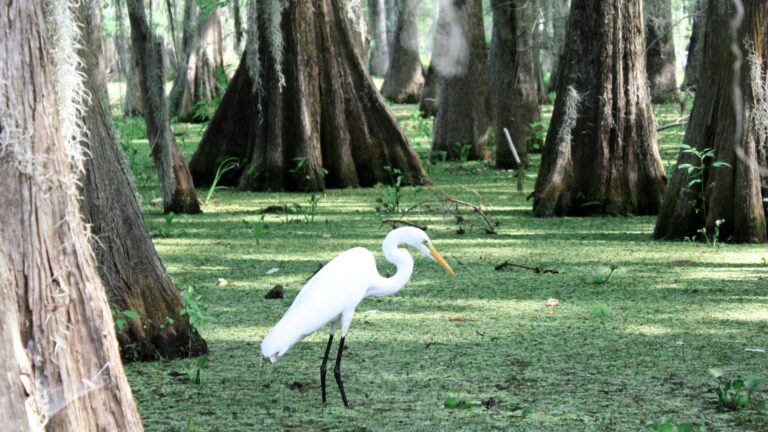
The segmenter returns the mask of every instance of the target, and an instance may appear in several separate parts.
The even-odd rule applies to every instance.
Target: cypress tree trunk
[[[563,51],[569,14],[569,0],[546,0],[550,3],[551,9],[551,13],[548,25],[552,27],[551,45],[547,45],[547,49],[550,53],[552,60],[552,66],[550,72],[550,78],[548,84],[548,91],[555,91],[558,87],[559,66],[563,55]]]
[[[391,57],[392,49],[396,42],[395,36],[398,23],[398,4],[399,0],[384,0],[386,9],[386,25],[387,31],[388,45],[390,48],[390,55]]]
[[[488,159],[487,146],[492,119],[489,86],[488,58],[484,33],[482,2],[478,0],[452,0],[442,3],[439,15],[449,24],[443,27],[438,25],[436,32],[436,45],[433,50],[433,63],[442,77],[432,148],[433,152],[445,152],[450,160],[466,157],[470,160]]]
[[[385,76],[389,68],[390,58],[390,51],[387,37],[386,16],[386,0],[368,0],[368,8],[369,28],[371,36],[371,53],[370,57],[369,68],[371,75],[380,76]]]
[[[656,132],[646,83],[644,43],[640,0],[574,0],[572,4],[556,102],[542,157],[541,166],[534,193],[534,215],[539,216],[556,216],[602,214],[657,214],[664,193],[665,179],[656,143]]]
[[[240,0],[230,0],[231,10],[233,18],[234,32],[235,36],[234,41],[234,51],[239,54],[244,36],[242,21],[242,16],[240,4]]]
[[[389,100],[398,103],[415,103],[419,101],[424,83],[424,76],[419,54],[418,25],[418,8],[421,0],[398,0],[398,23],[393,45],[391,62],[381,90],[384,97]]]
[[[703,58],[704,42],[707,17],[707,0],[696,0],[696,6],[694,12],[693,22],[691,35],[689,40],[687,61],[685,69],[683,88],[689,89],[695,91],[699,78]]]
[[[643,14],[646,46],[646,65],[650,86],[652,101],[657,103],[677,99],[678,93],[676,75],[676,63],[671,6],[671,0],[644,0]]]
[[[702,153],[709,149],[714,150],[714,157],[703,159],[690,152],[681,152],[678,157],[678,169],[673,173],[656,226],[654,237],[668,239],[696,236],[699,229],[705,227],[710,238],[718,230],[720,240],[736,242],[754,242],[765,243],[768,239],[764,198],[768,198],[768,187],[761,176],[768,172],[768,158],[765,145],[768,138],[768,106],[767,84],[765,68],[768,57],[768,41],[765,37],[765,30],[768,25],[768,0],[744,2],[745,16],[736,41],[744,57],[737,77],[743,101],[735,106],[733,99],[734,65],[735,57],[731,50],[730,20],[734,10],[731,2],[726,0],[709,0],[704,45],[704,53],[699,86],[683,142]],[[737,129],[737,121],[744,127]],[[690,170],[682,164],[690,164]]]
[[[201,211],[190,173],[177,145],[169,123],[168,110],[163,77],[161,44],[149,28],[144,9],[143,0],[128,0],[128,9],[131,26],[132,45],[142,76],[141,83],[141,93],[146,105],[145,121],[152,155],[157,169],[160,188],[163,200],[164,212],[185,213],[197,213]]]
[[[254,81],[248,72],[251,52],[247,50],[189,166],[197,184],[210,184],[222,158],[235,157],[243,161],[242,169],[232,171],[219,182],[252,190],[320,190],[326,187],[368,186],[393,180],[385,167],[390,166],[401,170],[404,184],[426,184],[428,180],[418,157],[411,148],[386,104],[365,71],[364,60],[356,54],[354,37],[343,0],[324,0],[317,2],[288,2],[282,13],[281,32],[284,47],[281,63],[275,58],[265,31],[258,33],[259,67],[257,89],[254,93]],[[269,24],[259,21],[259,29],[266,29]]]
[[[353,41],[356,53],[361,58],[365,70],[368,74],[368,62],[370,47],[370,37],[367,22],[363,8],[362,0],[355,0],[346,4],[348,17],[352,20]]]
[[[219,9],[215,8],[204,16],[199,16],[195,0],[185,0],[183,43],[184,57],[168,99],[170,114],[185,122],[200,122],[209,120],[206,104],[210,105],[216,98],[220,97],[224,90],[219,78],[224,75],[222,32]]]
[[[539,77],[536,66],[538,52],[534,39],[534,24],[538,13],[536,0],[494,0],[492,4],[493,12],[493,36],[491,48],[491,92],[496,121],[494,133],[497,138],[496,161],[496,168],[517,168],[513,155],[504,136],[503,128],[508,129],[522,163],[527,166],[528,158],[527,142],[525,138],[529,124],[540,119],[539,108]]]
[[[435,67],[430,63],[425,75],[425,84],[419,102],[419,110],[423,118],[433,117],[436,116],[437,112],[440,84],[441,79]]]
[[[3,246],[0,251],[0,361],[3,366],[3,379],[0,384],[0,414],[3,419],[3,431],[101,431],[124,430],[139,431],[143,429],[121,361],[108,304],[87,240],[87,233],[79,212],[77,176],[82,155],[72,134],[77,135],[72,95],[65,92],[79,78],[65,72],[76,70],[74,47],[78,31],[68,2],[31,0],[22,2],[4,2],[0,10],[0,102],[0,165],[4,169],[0,190],[0,241]],[[54,75],[67,82],[54,83]]]
[[[121,0],[115,0],[115,11],[117,28],[116,37],[116,43],[120,68],[122,74],[125,81],[125,94],[123,102],[123,113],[125,117],[143,116],[143,100],[141,99],[140,82],[136,60],[132,47],[129,47],[126,42],[127,38],[125,28],[124,9],[124,2]]]
[[[117,335],[125,359],[155,359],[157,355],[168,358],[206,353],[206,343],[190,326],[187,318],[179,315],[183,305],[179,294],[168,277],[144,224],[131,180],[131,174],[113,131],[106,102],[106,82],[103,77],[100,13],[97,0],[81,0],[80,13],[81,18],[83,47],[80,51],[87,79],[85,85],[92,98],[82,120],[89,133],[89,140],[83,144],[91,156],[85,162],[85,172],[81,180],[83,197],[81,209],[85,222],[90,225],[92,234],[97,240],[92,244],[98,263],[99,274],[106,288],[111,308],[117,311],[131,310],[142,318],[129,320],[124,330]]]
[[[445,37],[450,33],[451,27],[446,14],[438,12],[445,6],[440,6],[440,2],[434,30],[431,60],[425,75],[425,83],[419,103],[419,110],[423,118],[434,117],[437,113],[439,96],[442,78],[438,69],[435,65],[436,59],[438,63],[443,59],[450,58],[450,46],[449,39]]]

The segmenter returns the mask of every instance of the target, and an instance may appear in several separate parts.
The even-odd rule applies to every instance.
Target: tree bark
[[[169,123],[167,102],[164,89],[161,44],[149,28],[144,9],[143,0],[128,0],[128,9],[131,26],[132,47],[142,76],[141,83],[141,93],[146,105],[145,121],[152,155],[156,166],[163,203],[164,212],[185,213],[200,213],[200,206],[188,168],[177,145]]]
[[[546,0],[548,3],[546,10],[548,10],[548,20],[545,16],[545,29],[551,29],[549,32],[550,36],[544,46],[550,60],[550,76],[547,88],[548,92],[555,91],[558,87],[557,79],[559,75],[559,66],[563,53],[564,46],[569,13],[569,0]]]
[[[436,26],[436,44],[433,50],[433,63],[442,77],[432,148],[433,152],[445,152],[450,160],[466,157],[470,160],[487,159],[489,155],[486,148],[489,138],[489,129],[493,124],[489,86],[488,58],[484,33],[482,2],[478,0],[452,0],[442,4],[440,10],[441,19],[447,22],[446,26]]]
[[[398,24],[398,6],[399,0],[384,0],[386,9],[386,22],[388,45],[390,48],[390,57],[392,53],[392,49],[396,43],[396,31]]]
[[[167,19],[171,34],[171,46],[173,50],[173,55],[174,63],[178,66],[176,67],[181,67],[181,63],[182,59],[180,56],[177,38],[176,33],[176,27],[175,10],[176,8],[174,0],[165,0],[166,9],[167,13]]]
[[[244,32],[242,22],[242,16],[240,4],[240,0],[230,0],[231,10],[233,18],[234,32],[234,50],[236,53],[240,53],[242,43],[244,36]]]
[[[696,0],[696,6],[694,12],[693,22],[691,35],[689,40],[687,61],[684,75],[683,88],[695,91],[699,78],[703,56],[705,33],[707,18],[707,0]]]
[[[604,214],[657,214],[665,188],[665,178],[656,143],[656,132],[648,92],[640,0],[574,0],[572,4],[556,102],[542,157],[541,166],[534,193],[534,215],[539,216],[554,216]]]
[[[368,9],[369,29],[371,36],[371,52],[369,66],[370,75],[381,76],[385,76],[389,68],[390,58],[390,53],[387,36],[386,19],[386,0],[368,0]]]
[[[420,0],[398,0],[398,23],[393,45],[391,62],[381,90],[384,97],[389,100],[398,103],[415,103],[419,101],[424,84],[424,74],[419,55],[418,22],[418,11]]]
[[[141,99],[140,82],[136,60],[132,47],[129,47],[126,42],[127,38],[125,29],[124,8],[124,2],[120,0],[115,0],[115,17],[117,26],[116,39],[120,71],[125,81],[125,94],[123,102],[123,112],[125,117],[143,116],[143,100]]]
[[[4,0],[0,9],[0,109],[0,164],[4,171],[0,193],[0,241],[3,245],[0,254],[0,356],[4,371],[0,392],[0,409],[4,430],[23,431],[57,430],[70,431],[143,430],[122,365],[107,300],[87,240],[87,233],[79,212],[76,162],[81,156],[65,127],[72,113],[57,109],[57,96],[63,101],[72,97],[64,92],[72,82],[54,82],[54,74],[64,80],[77,79],[53,72],[64,64],[74,67],[72,57],[53,49],[54,44],[73,50],[75,25],[69,3],[33,0],[21,2]]]
[[[430,63],[425,75],[425,83],[419,103],[419,110],[423,118],[435,117],[437,113],[440,84],[440,77],[435,67]]]
[[[224,88],[220,79],[224,76],[222,32],[219,9],[215,8],[206,15],[199,16],[195,0],[185,0],[183,40],[182,45],[184,51],[182,64],[175,79],[168,100],[170,114],[177,117],[180,122],[201,122],[209,120],[208,107],[223,94]]]
[[[718,229],[720,241],[767,243],[765,198],[768,197],[768,185],[762,177],[768,168],[768,159],[765,146],[768,139],[768,100],[765,68],[768,57],[768,41],[765,30],[768,25],[768,0],[744,2],[745,14],[736,42],[744,57],[740,64],[740,73],[736,76],[733,69],[735,57],[731,50],[730,19],[735,10],[729,0],[709,0],[700,82],[683,142],[701,152],[711,148],[716,156],[702,160],[690,152],[680,153],[678,157],[678,169],[673,173],[656,226],[654,237],[668,239],[698,236],[699,229],[705,228],[710,237],[715,236],[717,221],[723,221]],[[735,105],[733,98],[734,76],[737,80],[744,101]],[[681,167],[684,163],[695,167],[690,171]]]
[[[371,186],[379,182],[390,183],[394,179],[384,167],[390,166],[401,171],[404,184],[424,184],[429,182],[418,157],[408,143],[389,109],[365,71],[364,62],[355,52],[354,37],[343,0],[324,0],[319,2],[289,2],[282,14],[281,31],[283,42],[282,68],[279,72],[265,32],[259,34],[259,57],[261,66],[257,91],[253,91],[254,83],[248,71],[248,49],[244,54],[237,70],[191,161],[190,167],[196,182],[203,185],[212,183],[220,160],[234,156],[242,162],[241,169],[232,171],[218,183],[253,190],[320,190],[327,187]]]
[[[447,18],[446,14],[440,14],[439,12],[442,7],[439,2],[438,7],[438,12],[434,28],[431,60],[429,65],[425,74],[425,83],[419,103],[419,110],[423,118],[433,117],[437,116],[439,95],[441,86],[441,77],[438,69],[435,65],[436,56],[439,63],[442,58],[449,58],[449,43],[443,39],[451,32],[450,23]]]
[[[536,65],[538,53],[534,38],[535,26],[538,13],[536,0],[493,0],[493,30],[490,65],[491,93],[496,118],[494,133],[497,138],[496,153],[496,168],[518,168],[505,137],[503,129],[508,129],[518,154],[524,166],[528,164],[528,150],[526,135],[530,124],[540,120],[539,93],[539,76]]]
[[[128,325],[117,335],[124,358],[150,360],[160,356],[167,358],[198,355],[206,352],[206,343],[190,326],[187,318],[179,315],[183,305],[180,295],[171,282],[156,251],[143,222],[128,166],[121,148],[115,137],[106,102],[106,82],[98,71],[102,70],[101,18],[97,0],[81,0],[80,13],[81,18],[83,47],[80,51],[86,77],[85,87],[92,96],[91,103],[84,112],[83,122],[90,138],[83,144],[91,156],[85,162],[85,173],[81,179],[83,197],[81,209],[86,223],[90,225],[92,234],[96,240],[92,244],[98,264],[99,274],[106,288],[111,308],[117,311],[131,310],[142,318],[128,320]]]
[[[644,0],[643,14],[646,46],[646,65],[650,87],[652,102],[658,103],[678,99],[678,90],[676,74],[676,62],[671,5],[671,0]]]

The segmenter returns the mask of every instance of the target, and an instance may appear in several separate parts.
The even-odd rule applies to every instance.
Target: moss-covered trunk
[[[129,19],[131,23],[131,35],[133,52],[141,77],[140,83],[142,98],[145,104],[145,120],[151,152],[157,170],[164,212],[185,213],[199,213],[201,209],[188,167],[181,154],[170,126],[163,74],[161,44],[150,28],[145,13],[143,0],[127,0]]]
[[[0,383],[0,413],[3,431],[139,431],[143,429],[123,367],[104,289],[98,275],[79,208],[77,178],[81,153],[76,142],[79,126],[74,119],[77,103],[69,92],[78,93],[77,77],[66,73],[76,70],[74,49],[77,30],[69,2],[29,0],[21,2],[4,2],[0,10],[0,134],[0,166],[4,167],[0,186],[0,272],[0,361],[4,376]]]
[[[98,264],[99,274],[106,288],[111,308],[116,311],[132,311],[140,315],[139,320],[122,317],[127,323],[123,331],[117,335],[124,358],[154,360],[158,356],[169,358],[201,354],[206,351],[205,341],[191,328],[187,318],[179,315],[183,306],[179,293],[172,284],[155,249],[144,224],[131,180],[131,174],[120,146],[116,139],[109,115],[106,87],[103,71],[100,15],[97,0],[80,0],[80,10],[83,47],[80,52],[87,78],[85,85],[92,97],[82,120],[90,136],[84,144],[91,156],[85,162],[85,172],[81,180],[83,197],[81,208],[85,222],[89,224],[95,240],[92,244]]]

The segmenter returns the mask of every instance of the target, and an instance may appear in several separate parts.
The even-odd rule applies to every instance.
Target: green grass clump
[[[766,377],[766,354],[744,349],[768,347],[768,287],[764,246],[723,244],[717,249],[699,243],[651,241],[654,217],[533,218],[527,196],[534,183],[538,159],[534,155],[524,194],[516,192],[515,174],[476,163],[439,163],[428,167],[436,189],[461,199],[478,202],[478,194],[498,224],[497,235],[487,235],[480,226],[466,225],[459,235],[455,214],[438,205],[413,210],[406,219],[429,226],[429,236],[455,269],[458,277],[450,278],[432,262],[415,254],[416,266],[412,281],[397,296],[366,300],[359,306],[348,337],[343,372],[352,410],[344,409],[331,378],[329,404],[320,403],[319,370],[327,333],[311,335],[273,365],[259,358],[259,343],[270,327],[281,317],[307,277],[342,250],[360,245],[376,251],[382,273],[394,269],[380,257],[381,241],[389,229],[375,210],[377,199],[386,193],[382,188],[326,190],[310,219],[260,211],[270,206],[299,204],[306,209],[310,194],[240,192],[222,187],[199,216],[176,215],[171,229],[151,199],[160,196],[141,122],[118,119],[121,138],[129,151],[149,232],[169,231],[153,239],[177,288],[194,287],[212,320],[201,330],[211,349],[208,361],[200,367],[194,359],[130,364],[126,367],[147,431],[202,430],[341,430],[345,431],[452,430],[608,431],[639,430],[665,416],[714,431],[768,430],[768,420],[753,411],[722,411],[708,370],[716,367],[729,375]],[[428,151],[431,124],[419,121],[414,105],[392,107],[419,153]],[[672,165],[685,128],[665,129],[659,140],[666,167]],[[186,158],[192,154],[202,132],[202,126],[178,124],[173,127]],[[399,207],[403,210],[432,197],[433,189],[402,188]],[[493,268],[504,260],[559,271],[555,274],[512,268],[497,271]],[[672,105],[657,107],[659,124],[667,124],[679,116]],[[594,283],[593,269],[606,272],[613,262],[621,263],[606,283]],[[265,300],[264,295],[277,283],[285,287],[285,300]],[[464,219],[476,217],[470,210],[462,210]],[[188,371],[197,371],[191,382]]]

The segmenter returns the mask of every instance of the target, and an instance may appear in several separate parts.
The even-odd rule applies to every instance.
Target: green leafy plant
[[[128,323],[128,320],[133,319],[140,319],[140,315],[132,310],[120,310],[112,309],[111,311],[115,324],[116,329],[118,334],[123,332]]]
[[[221,101],[221,96],[217,96],[211,99],[204,98],[197,101],[192,108],[192,117],[195,121],[199,122],[203,122],[208,120],[212,118],[217,108]]]
[[[318,205],[322,197],[319,195],[313,193],[310,197],[308,203],[306,210],[303,213],[304,219],[306,223],[313,223],[317,212]]]
[[[199,356],[190,364],[187,371],[187,375],[190,381],[195,384],[201,384],[201,378],[202,370],[206,367],[208,362],[208,358],[204,356]]]
[[[176,322],[171,317],[165,316],[163,322],[159,325],[160,329],[164,329],[171,325],[172,325]]]
[[[587,278],[587,282],[593,284],[598,285],[607,283],[610,279],[612,275],[616,270],[620,268],[620,264],[614,261],[610,264],[608,273],[602,273],[596,269],[592,269],[590,274]]]
[[[163,227],[151,233],[151,237],[160,238],[168,238],[172,237],[173,233],[173,223],[175,216],[175,212],[169,212],[164,215],[164,219],[165,223]]]
[[[686,144],[679,145],[682,154],[691,154],[695,160],[694,163],[685,163],[677,166],[677,170],[686,170],[688,174],[688,183],[682,189],[688,200],[689,205],[693,208],[696,214],[703,214],[707,208],[707,195],[714,184],[705,185],[704,173],[707,166],[717,169],[731,167],[728,163],[714,160],[716,156],[715,150],[711,148],[707,148],[700,151]],[[706,239],[707,243],[716,245],[716,242],[711,241],[706,232],[706,226],[697,231]],[[719,238],[719,223],[714,230],[718,233],[714,236]]]
[[[545,139],[546,139],[547,129],[544,123],[541,121],[532,122],[527,126],[525,138],[529,151],[534,152],[540,152],[544,145]]]
[[[605,328],[613,317],[613,312],[606,302],[595,302],[592,306],[591,313],[594,318]]]
[[[308,163],[307,157],[293,157],[294,164],[294,168],[288,170],[297,181],[309,181],[311,178],[307,171]],[[323,178],[329,173],[325,168],[321,168],[321,177]]]
[[[199,332],[202,327],[210,322],[214,321],[214,318],[206,313],[202,305],[203,296],[201,294],[197,294],[193,287],[189,287],[184,291],[182,293],[182,299],[184,306],[180,312],[180,316],[187,316],[191,327]]]
[[[719,226],[726,221],[724,219],[719,219],[715,221],[715,226],[713,230],[712,236],[709,235],[708,230],[704,227],[700,228],[697,232],[703,241],[714,248],[718,247],[719,243]]]
[[[262,214],[260,220],[260,222],[256,224],[252,224],[246,220],[242,220],[243,223],[253,239],[257,246],[260,245],[261,238],[264,230],[268,229],[268,225],[264,223],[264,220],[266,215]]]
[[[667,416],[659,420],[661,421],[646,424],[646,429],[661,432],[692,432],[697,431],[702,432],[706,432],[706,427],[702,425],[697,429],[695,429],[693,424],[685,422],[683,423],[675,423],[671,417]]]
[[[376,211],[380,213],[399,213],[402,197],[402,181],[403,177],[401,172],[399,169],[388,166],[383,167],[390,175],[391,185],[385,188],[384,189],[384,193],[376,199]]]
[[[223,176],[223,175],[232,170],[236,169],[240,167],[240,160],[235,157],[229,157],[224,159],[219,163],[216,174],[207,194],[204,202],[207,204],[213,195],[218,183]]]
[[[718,386],[715,390],[719,402],[722,407],[734,411],[740,411],[750,407],[760,412],[766,412],[766,402],[763,400],[756,400],[754,397],[755,393],[759,391],[762,386],[762,380],[755,377],[749,377],[745,379],[740,378],[732,379],[723,375],[719,370],[713,369],[709,372],[716,378]]]
[[[454,154],[456,154],[460,163],[465,163],[468,161],[469,157],[472,147],[472,143],[466,142],[468,143],[458,143],[454,144],[453,149]]]

